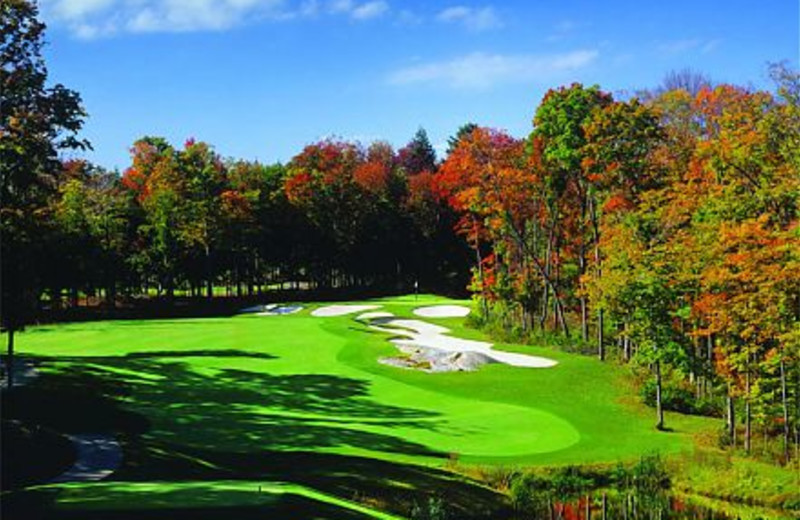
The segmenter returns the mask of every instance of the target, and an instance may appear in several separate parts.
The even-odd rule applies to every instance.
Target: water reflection
[[[518,519],[557,520],[724,520],[797,519],[789,512],[773,511],[697,497],[677,497],[665,494],[641,495],[614,493],[589,495],[567,501],[560,501],[544,496],[534,498],[523,508],[517,507],[519,514]]]

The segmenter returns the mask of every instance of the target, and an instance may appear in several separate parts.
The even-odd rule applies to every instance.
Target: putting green
[[[488,464],[520,464],[615,461],[654,451],[674,451],[688,445],[687,433],[708,424],[706,420],[672,415],[667,418],[677,433],[655,432],[650,412],[634,404],[622,404],[627,395],[620,369],[589,358],[539,348],[505,345],[497,347],[559,360],[557,367],[541,369],[488,365],[476,372],[431,374],[381,365],[377,358],[394,353],[386,335],[370,330],[353,315],[323,318],[310,316],[313,304],[295,314],[276,316],[243,315],[232,318],[79,323],[33,328],[18,336],[19,353],[40,358],[44,384],[66,377],[116,389],[108,391],[124,410],[145,418],[144,439],[173,445],[224,452],[308,451],[365,456],[403,462],[432,463],[457,456],[462,462]],[[398,316],[413,317],[413,308],[427,305],[465,303],[431,296],[370,300]],[[463,318],[427,319],[451,327],[457,336],[485,339],[479,332],[463,328]]]

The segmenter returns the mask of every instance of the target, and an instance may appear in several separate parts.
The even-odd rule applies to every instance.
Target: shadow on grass
[[[44,373],[35,384],[3,395],[3,408],[8,417],[35,423],[68,433],[93,432],[140,434],[147,431],[161,439],[231,451],[333,448],[347,446],[377,451],[432,456],[441,455],[424,446],[387,433],[374,432],[376,426],[388,431],[394,427],[434,429],[438,413],[384,404],[370,397],[368,381],[326,374],[296,374],[278,375],[229,369],[199,371],[169,354],[161,358],[115,357],[60,358],[54,373]]]
[[[403,429],[436,429],[440,413],[381,403],[370,394],[370,381],[325,374],[270,374],[228,369],[198,371],[180,357],[216,356],[218,351],[196,351],[114,357],[60,358],[53,373],[44,373],[33,386],[17,389],[3,396],[4,415],[64,432],[104,432],[116,434],[123,444],[124,463],[112,479],[141,482],[164,481],[260,480],[294,482],[346,499],[378,504],[378,508],[408,514],[413,503],[426,503],[429,497],[440,497],[456,511],[454,518],[502,518],[506,507],[504,497],[444,471],[368,458],[322,453],[318,450],[349,448],[369,450],[390,458],[393,454],[444,458],[442,453],[403,438]],[[29,491],[3,497],[13,515],[4,518],[35,518],[37,511],[53,518],[196,518],[228,516],[236,517],[359,518],[338,510],[327,517],[322,503],[305,504],[303,497],[283,498],[276,503],[220,508],[209,503],[210,510],[108,511],[98,514],[83,508],[78,512],[53,509],[53,494]],[[304,514],[308,506],[315,516]],[[18,510],[31,512],[17,517]]]
[[[74,463],[76,456],[76,449],[67,437],[37,424],[28,425],[20,421],[3,419],[0,423],[0,481],[2,490],[16,489],[50,480],[64,472]]]
[[[450,517],[459,519],[504,518],[511,514],[506,497],[471,480],[440,469],[411,464],[406,464],[364,457],[304,451],[265,451],[246,453],[230,453],[165,444],[143,442],[129,447],[140,464],[127,466],[116,475],[120,480],[147,481],[162,479],[177,481],[209,481],[234,478],[255,481],[282,481],[295,483],[343,498],[377,505],[381,508],[407,517],[414,503],[425,504],[429,498],[439,498],[450,508]]]
[[[142,359],[165,358],[196,357],[240,358],[250,358],[266,360],[273,360],[279,358],[272,354],[232,349],[226,349],[224,350],[193,350],[171,351],[154,351],[129,353],[123,356],[126,359]]]
[[[372,517],[348,509],[296,494],[253,493],[255,499],[249,498],[242,501],[247,505],[218,505],[230,501],[231,497],[225,492],[204,491],[190,494],[191,506],[177,507],[174,503],[176,496],[172,493],[166,494],[162,501],[147,496],[148,507],[100,506],[96,505],[55,508],[55,504],[62,493],[56,490],[34,490],[14,495],[10,500],[4,501],[2,509],[3,518],[31,520],[47,519],[70,520],[129,520],[148,520],[152,519],[177,520],[213,519],[226,518],[241,520],[262,520],[268,518],[310,518],[322,520],[362,520]],[[104,490],[100,501],[104,504],[124,504],[133,498],[126,493],[117,493],[112,490]]]

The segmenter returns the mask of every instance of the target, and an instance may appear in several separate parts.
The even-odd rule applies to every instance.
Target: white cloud
[[[412,26],[414,25],[418,25],[423,22],[423,18],[412,11],[406,9],[400,11],[397,15],[397,22],[402,25]]]
[[[459,89],[472,89],[483,90],[502,84],[548,81],[563,74],[581,69],[592,63],[599,54],[596,50],[580,50],[567,53],[543,55],[505,55],[474,53],[447,61],[427,63],[400,69],[390,74],[387,79],[391,85],[431,84]]]
[[[331,0],[321,7],[321,0],[40,0],[43,17],[48,21],[68,27],[76,37],[88,39],[107,36],[120,32],[159,32],[218,31],[259,20],[285,21],[313,17],[325,12],[332,14],[344,14],[355,20],[365,20],[378,17],[389,10],[389,4],[382,0],[357,3],[352,0]]]
[[[722,41],[721,39],[714,39],[706,42],[700,49],[702,53],[706,54],[712,52],[721,45]]]
[[[670,55],[678,55],[693,52],[699,52],[705,54],[712,52],[722,43],[721,39],[688,38],[678,40],[663,42],[658,45],[657,49],[661,54]]]
[[[551,27],[552,31],[544,40],[551,43],[563,41],[574,36],[580,30],[589,27],[591,24],[587,22],[579,21],[568,19],[564,19],[557,23]]]
[[[483,31],[500,28],[503,26],[502,22],[493,7],[489,6],[481,8],[475,8],[464,6],[453,6],[443,10],[437,15],[437,19],[442,22],[449,23],[459,23],[463,25],[467,28],[474,31]]]
[[[385,1],[379,0],[371,1],[356,7],[351,11],[351,17],[356,20],[366,20],[382,16],[384,14],[389,10],[389,6]]]
[[[349,13],[353,9],[354,5],[352,0],[334,0],[330,2],[329,7],[330,12],[335,13]]]
[[[683,39],[666,42],[659,44],[658,49],[661,52],[665,54],[681,54],[696,48],[702,43],[700,39],[693,38],[695,39]]]
[[[43,1],[44,5],[53,4],[53,9],[59,17],[68,18],[77,18],[106,8],[113,4],[115,0],[62,0],[55,2]]]
[[[382,0],[377,0],[360,3],[353,0],[329,0],[327,7],[327,11],[332,14],[345,15],[357,21],[366,20],[379,17],[386,13],[389,9],[389,4]]]

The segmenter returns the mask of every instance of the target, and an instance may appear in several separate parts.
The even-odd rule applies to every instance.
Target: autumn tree
[[[143,211],[144,221],[138,230],[143,246],[139,252],[139,263],[146,281],[151,271],[155,275],[159,292],[164,292],[169,300],[173,298],[179,263],[181,242],[179,233],[182,227],[180,220],[185,218],[185,214],[181,211],[186,185],[178,167],[178,156],[175,150],[165,139],[157,137],[145,137],[135,142],[131,150],[132,164],[124,173],[123,184],[135,193],[136,199]]]
[[[657,186],[660,181],[658,167],[654,163],[654,155],[662,137],[662,131],[655,113],[635,99],[629,102],[614,102],[594,111],[583,125],[585,140],[582,163],[585,177],[591,187],[587,206],[593,246],[592,272],[584,273],[584,287],[591,283],[591,279],[602,279],[601,224],[606,210],[613,212],[637,205],[640,193]],[[605,325],[602,295],[595,293],[593,297],[597,320],[597,348],[599,360],[605,358],[604,333]],[[591,289],[587,287],[587,294],[591,294]]]
[[[463,139],[469,139],[474,131],[479,128],[479,125],[469,122],[460,126],[455,134],[448,138],[448,147],[446,151],[446,155],[449,156],[458,146]]]
[[[537,110],[534,119],[534,129],[530,139],[541,139],[543,157],[548,173],[548,183],[553,199],[570,199],[569,203],[562,205],[565,212],[560,216],[572,229],[568,235],[577,265],[577,279],[580,286],[577,293],[580,306],[581,326],[581,335],[584,340],[588,340],[589,331],[588,326],[589,303],[586,289],[582,284],[588,268],[588,254],[591,244],[597,244],[596,228],[597,186],[585,173],[583,166],[585,155],[586,137],[585,126],[591,119],[595,111],[613,102],[611,96],[603,92],[596,86],[586,88],[578,83],[568,87],[548,91]]]

